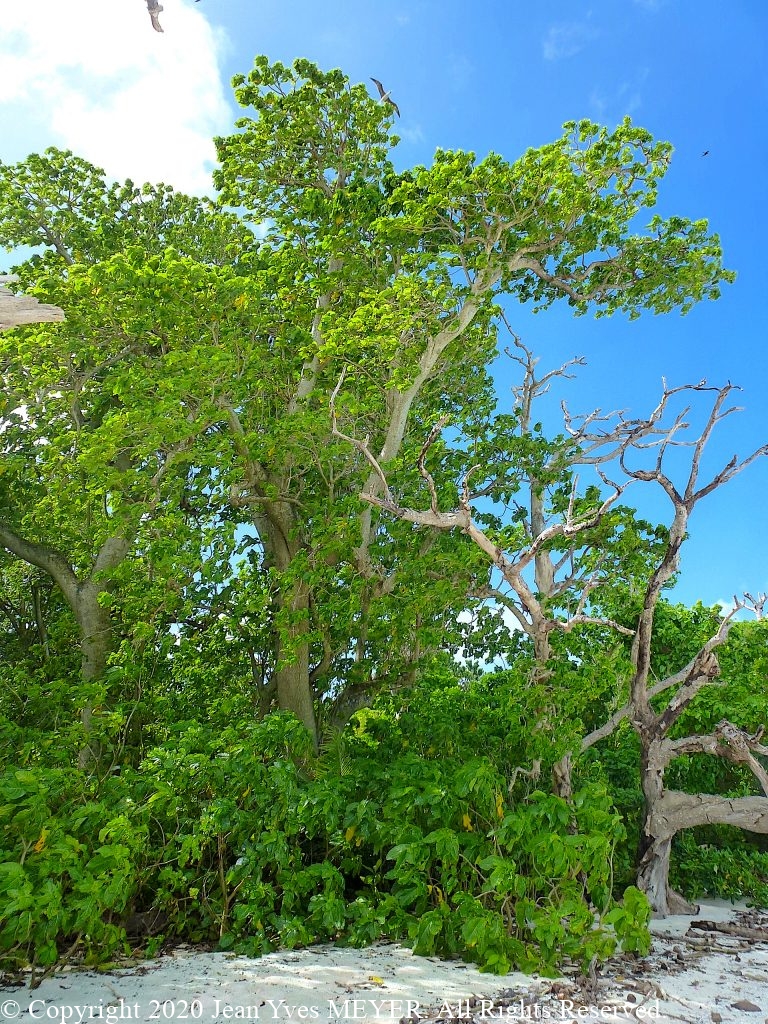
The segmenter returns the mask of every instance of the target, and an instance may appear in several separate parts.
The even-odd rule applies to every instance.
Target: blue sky
[[[724,424],[709,452],[713,464],[768,442],[766,328],[768,206],[766,202],[768,5],[752,0],[618,0],[539,4],[446,0],[326,0],[321,4],[300,0],[163,0],[163,35],[152,32],[144,0],[112,0],[86,9],[72,0],[27,0],[4,11],[0,55],[4,100],[0,113],[0,159],[8,163],[51,145],[70,147],[117,177],[168,182],[183,190],[208,191],[214,157],[211,136],[228,132],[237,113],[228,84],[233,73],[248,71],[257,52],[287,62],[304,55],[326,68],[339,66],[355,81],[383,80],[401,108],[399,166],[429,162],[436,147],[498,152],[510,159],[559,135],[563,121],[585,117],[613,126],[626,115],[675,147],[674,161],[660,192],[659,212],[707,219],[722,238],[727,265],[739,274],[719,302],[701,305],[687,316],[574,320],[566,306],[534,317],[525,309],[510,309],[511,324],[549,368],[578,353],[589,362],[565,393],[573,410],[626,408],[639,416],[657,402],[663,375],[674,385],[703,379],[741,384],[744,412]],[[728,600],[734,592],[768,590],[768,458],[700,505],[694,516],[676,596],[687,602]],[[503,405],[508,367],[499,369]],[[650,502],[648,510],[662,513],[665,506]]]

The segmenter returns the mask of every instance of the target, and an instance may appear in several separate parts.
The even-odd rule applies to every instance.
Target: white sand
[[[184,949],[140,965],[105,973],[71,970],[46,980],[36,989],[0,987],[0,1021],[27,1023],[37,1021],[84,1024],[100,1020],[110,1024],[122,1021],[293,1021],[326,1024],[340,1020],[396,1022],[405,1017],[436,1017],[435,1008],[442,1007],[442,1017],[494,1021],[598,1021],[735,1022],[768,1020],[768,944],[748,944],[722,935],[700,936],[701,948],[684,937],[692,918],[674,917],[653,923],[654,943],[650,956],[639,961],[622,957],[602,969],[591,991],[572,977],[554,982],[517,973],[501,977],[481,973],[466,964],[414,956],[407,948],[382,943],[362,951],[323,945],[300,951],[282,951],[257,959],[222,953],[205,953]],[[702,906],[699,918],[726,921],[735,919],[736,908],[721,902],[710,902]],[[754,1005],[754,1010],[733,1005],[742,1000]]]

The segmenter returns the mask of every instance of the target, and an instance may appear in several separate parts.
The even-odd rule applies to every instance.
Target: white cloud
[[[110,177],[168,183],[182,190],[197,193],[210,190],[210,171],[216,158],[211,136],[228,131],[233,119],[219,65],[227,41],[188,0],[164,0],[163,35],[153,31],[144,0],[110,0],[86,7],[71,0],[27,0],[3,6],[0,51],[4,94],[0,117],[0,159],[9,163],[52,145],[69,149],[105,169]]]
[[[543,41],[542,48],[543,55],[546,60],[554,61],[573,56],[582,50],[597,34],[593,29],[583,23],[571,22],[561,22],[550,26]]]
[[[395,130],[398,136],[407,142],[416,145],[424,142],[425,136],[423,129],[418,125],[402,127],[398,125]]]

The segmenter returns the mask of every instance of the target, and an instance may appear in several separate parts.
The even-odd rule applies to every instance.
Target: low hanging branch
[[[40,303],[35,297],[14,293],[1,285],[18,281],[16,275],[0,275],[0,332],[19,326],[41,323],[60,322],[65,319],[64,311],[58,307],[53,305]]]

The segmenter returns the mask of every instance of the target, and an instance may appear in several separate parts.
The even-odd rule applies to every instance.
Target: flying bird
[[[371,79],[377,87],[381,101],[391,106],[399,118],[400,116],[400,111],[398,106],[391,98],[391,92],[385,90],[381,82],[371,76]]]
[[[146,0],[148,10],[151,20],[153,29],[158,32],[163,32],[163,29],[159,21],[159,15],[164,9],[158,0]]]
[[[702,157],[706,157],[708,156],[710,151],[708,150],[706,150],[702,153]]]

